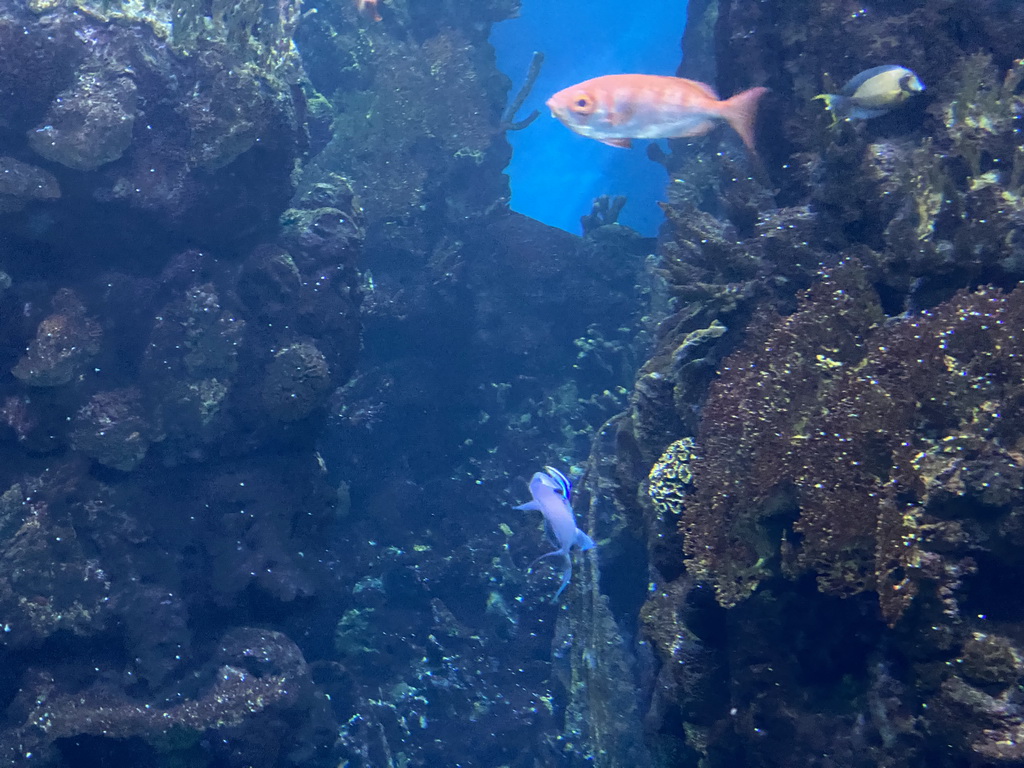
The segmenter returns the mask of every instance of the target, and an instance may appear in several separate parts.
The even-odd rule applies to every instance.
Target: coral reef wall
[[[638,663],[648,642],[659,660],[650,678],[636,671],[650,748],[677,766],[1021,766],[1024,604],[1016,587],[1024,567],[1020,537],[1024,478],[1022,399],[1024,240],[1024,45],[1012,29],[1024,19],[1021,4],[994,1],[881,3],[704,1],[692,3],[681,75],[712,81],[724,95],[758,84],[771,87],[758,120],[759,159],[751,159],[725,131],[677,147],[663,160],[672,177],[658,264],[672,301],[622,416],[611,422],[613,462],[602,494],[645,546],[651,591],[639,613],[642,642],[632,654]],[[885,63],[912,68],[928,86],[924,93],[873,120],[835,120],[813,96],[834,91],[858,72]]]
[[[294,179],[309,146],[301,66],[290,39],[295,19],[291,6],[218,7],[211,17],[185,6],[6,2],[0,8],[0,165],[3,371],[0,415],[4,461],[0,479],[0,658],[2,663],[0,758],[7,765],[165,764],[296,765],[334,743],[333,716],[314,684],[295,627],[307,625],[324,580],[336,496],[314,449],[331,393],[347,381],[357,361],[360,328],[357,260],[364,234],[351,188],[337,177],[297,195]]]
[[[597,201],[578,238],[508,212],[506,93],[486,40],[490,24],[516,13],[515,1],[392,0],[378,4],[209,3],[0,2],[0,356],[0,629],[0,761],[13,765],[384,766],[922,766],[950,768],[1023,764],[1024,611],[1015,589],[1022,575],[1024,243],[1021,4],[999,0],[887,3],[694,0],[682,74],[713,82],[722,93],[768,84],[754,159],[726,129],[656,154],[672,178],[658,247],[615,224],[615,201]],[[599,547],[580,561],[562,604],[550,604],[555,569],[523,570],[545,545],[537,518],[509,509],[525,500],[527,477],[547,462],[582,476],[574,504]],[[883,62],[913,67],[928,90],[873,121],[836,121],[812,98]]]
[[[552,672],[551,648],[571,649],[562,607],[548,602],[557,573],[523,571],[544,545],[538,519],[509,509],[524,500],[527,477],[542,464],[582,461],[595,427],[621,408],[639,356],[634,330],[651,289],[644,261],[654,244],[615,224],[615,202],[598,201],[579,238],[511,213],[507,207],[507,90],[486,40],[491,23],[515,13],[516,3],[393,0],[369,15],[348,1],[304,8],[290,2],[45,2],[0,2],[0,335],[0,435],[6,458],[0,475],[0,763],[15,765],[374,766],[463,764],[524,766],[589,763],[584,717],[565,724],[566,691],[573,688],[568,660]]]

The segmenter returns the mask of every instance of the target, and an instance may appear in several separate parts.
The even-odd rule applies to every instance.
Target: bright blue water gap
[[[580,216],[589,213],[593,199],[601,195],[626,195],[629,201],[618,220],[646,235],[655,235],[663,216],[655,201],[663,199],[667,178],[663,167],[647,159],[645,142],[636,142],[632,150],[615,148],[578,136],[550,116],[543,102],[556,91],[589,78],[607,74],[636,73],[673,75],[681,59],[680,43],[686,19],[686,0],[650,0],[638,3],[624,3],[620,0],[523,0],[521,17],[496,24],[490,39],[497,50],[498,66],[513,80],[513,95],[522,83],[535,50],[546,54],[542,71],[530,97],[516,118],[523,119],[535,108],[543,113],[527,130],[508,133],[514,152],[508,171],[511,179],[513,210],[573,233],[580,233]]]

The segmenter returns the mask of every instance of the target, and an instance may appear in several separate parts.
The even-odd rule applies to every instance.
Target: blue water
[[[637,4],[624,4],[618,0],[523,0],[521,17],[496,24],[491,39],[496,48],[499,66],[513,80],[513,95],[524,79],[533,51],[542,51],[546,57],[542,71],[530,97],[516,118],[521,119],[537,108],[543,113],[527,130],[508,133],[515,152],[508,171],[512,186],[512,206],[516,211],[574,233],[580,233],[580,216],[589,212],[593,199],[603,194],[627,196],[629,200],[619,220],[646,235],[654,235],[663,217],[655,201],[662,200],[667,178],[663,168],[646,157],[645,142],[636,142],[632,150],[614,148],[574,134],[550,116],[543,103],[553,92],[594,76],[624,73],[674,74],[681,59],[680,41],[686,18],[686,0],[658,0]]]

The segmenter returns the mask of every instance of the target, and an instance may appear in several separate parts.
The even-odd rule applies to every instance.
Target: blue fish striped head
[[[569,502],[571,499],[572,483],[561,471],[551,466],[545,465],[544,470],[549,477],[555,482],[564,498]]]

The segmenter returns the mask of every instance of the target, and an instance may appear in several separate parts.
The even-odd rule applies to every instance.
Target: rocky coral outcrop
[[[73,448],[97,460],[100,464],[124,471],[132,471],[143,461],[152,439],[153,429],[148,423],[142,403],[141,394],[136,388],[123,389],[97,393],[76,414],[70,440]]]
[[[307,145],[300,63],[292,43],[298,8],[289,3],[202,6],[159,2],[142,4],[43,2],[0,4],[0,133],[0,215],[5,233],[0,335],[3,339],[0,423],[6,457],[0,478],[0,643],[4,666],[1,752],[4,762],[57,766],[89,761],[152,765],[183,761],[270,766],[306,764],[330,752],[332,717],[284,618],[306,612],[325,579],[326,546],[335,495],[314,448],[323,424],[299,420],[299,410],[321,405],[355,368],[360,330],[357,262],[363,232],[336,224],[358,216],[351,195],[331,197],[334,227],[324,218],[279,226],[284,211],[303,207],[296,193],[300,162]],[[277,352],[311,349],[315,383],[294,374]],[[261,397],[264,390],[276,394],[274,419]]]
[[[1020,182],[1021,46],[1003,31],[1001,20],[1022,10],[999,2],[908,3],[871,9],[843,0],[773,6],[741,0],[691,2],[683,74],[714,83],[723,94],[758,84],[772,87],[758,124],[761,168],[714,134],[661,158],[672,176],[658,265],[673,301],[616,427],[616,510],[642,530],[654,591],[640,615],[663,666],[647,710],[653,731],[700,765],[1013,765],[1020,714],[1006,687],[1017,673],[1018,609],[1004,589],[1021,567],[1017,548],[1021,466],[1018,418],[1021,336]],[[813,97],[882,62],[908,65],[928,84],[926,95],[871,121],[832,121]],[[705,707],[693,707],[692,691],[702,691]],[[927,734],[949,735],[940,745]]]
[[[88,363],[99,351],[102,332],[98,323],[88,315],[85,307],[71,289],[62,289],[54,295],[52,302],[53,312],[41,321],[23,356],[12,369],[13,374],[28,385],[38,387],[53,387],[69,384],[75,377],[83,374]]]
[[[96,676],[104,681],[82,688],[72,670],[63,665],[56,670],[34,669],[27,672],[25,686],[9,708],[8,725],[0,742],[0,752],[9,762],[30,759],[43,765],[59,760],[59,750],[52,745],[60,740],[87,737],[118,740],[138,740],[145,746],[129,759],[156,760],[161,754],[190,753],[200,738],[215,736],[243,742],[234,749],[246,751],[250,765],[269,767],[279,764],[280,753],[260,747],[260,742],[238,729],[243,723],[256,721],[266,733],[283,735],[283,743],[292,745],[307,734],[304,727],[292,730],[318,704],[313,695],[310,674],[300,649],[282,633],[251,628],[236,628],[220,639],[217,650],[197,674],[196,693],[170,703],[129,696],[116,682],[118,669],[104,669]],[[221,759],[227,759],[229,754],[221,749]]]
[[[36,166],[22,162],[10,157],[0,157],[0,213],[11,213],[22,209],[31,201],[59,198],[61,193],[58,182],[52,174]]]
[[[55,177],[68,201],[100,218],[106,204],[139,217],[190,229],[194,238],[208,241],[221,235],[203,228],[251,228],[250,214],[257,210],[270,222],[290,196],[290,175],[306,141],[296,114],[303,107],[289,84],[298,71],[292,58],[266,76],[228,36],[217,36],[214,29],[170,47],[165,41],[166,30],[157,19],[162,7],[159,3],[109,16],[98,6],[77,10],[71,4],[57,3],[33,9],[9,3],[0,14],[0,36],[8,53],[0,78],[6,83],[3,100],[4,125],[13,137],[6,150],[18,162],[37,164]],[[65,222],[81,234],[84,226],[68,218]]]
[[[288,422],[302,419],[324,404],[331,388],[330,372],[323,354],[311,343],[298,343],[277,352],[267,369],[263,385],[263,403],[271,417]]]

